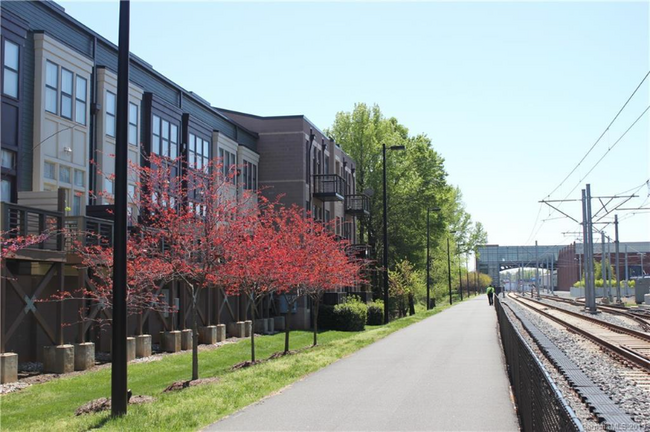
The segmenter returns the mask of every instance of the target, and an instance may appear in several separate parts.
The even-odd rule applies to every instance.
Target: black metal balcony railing
[[[345,196],[346,202],[345,207],[346,213],[358,216],[368,216],[370,213],[370,200],[368,196],[364,194],[353,194]]]
[[[3,202],[1,205],[2,209],[2,231],[9,237],[39,236],[46,233],[53,234],[41,242],[30,246],[30,249],[37,249],[53,251],[63,251],[63,241],[62,236],[57,234],[63,227],[63,214],[59,212],[45,210],[22,206],[16,204]]]
[[[67,216],[65,219],[65,226],[67,230],[66,241],[66,251],[72,251],[72,242],[77,241],[84,246],[91,246],[98,245],[107,246],[112,246],[113,238],[113,221],[107,219],[97,218],[86,216]]]
[[[371,246],[367,244],[350,244],[347,248],[347,252],[352,256],[358,259],[371,259]]]
[[[323,201],[342,201],[345,199],[346,181],[341,177],[335,174],[321,174],[313,176],[313,196]]]

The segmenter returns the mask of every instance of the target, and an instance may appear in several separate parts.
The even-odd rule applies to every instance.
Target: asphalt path
[[[277,394],[252,405],[208,427],[210,431],[461,431],[515,431],[519,428],[510,394],[503,356],[498,340],[496,314],[484,295],[455,306],[425,320],[401,330],[305,378]]]

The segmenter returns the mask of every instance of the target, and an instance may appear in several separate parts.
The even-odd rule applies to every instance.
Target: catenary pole
[[[126,289],[127,281],[127,191],[128,140],[129,52],[129,38],[130,4],[129,0],[120,0],[119,22],[118,70],[115,167],[114,242],[112,331],[112,363],[111,386],[111,410],[112,416],[121,416],[127,413],[127,352],[126,345],[127,333],[126,329],[127,325]]]
[[[450,252],[450,248],[449,237],[447,234],[447,240],[446,238],[447,246],[448,268],[448,280],[449,300],[449,304],[452,305],[453,304],[452,295],[452,282],[451,273]]]

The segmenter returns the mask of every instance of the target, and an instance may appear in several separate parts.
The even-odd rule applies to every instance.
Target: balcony
[[[345,201],[346,181],[341,177],[335,174],[322,174],[313,176],[313,196],[323,201]]]
[[[72,242],[77,241],[84,246],[91,246],[100,245],[110,247],[113,243],[113,221],[106,219],[87,216],[65,216],[65,226],[67,231],[66,242],[66,249],[69,253],[72,249]]]
[[[363,194],[353,194],[351,195],[346,195],[345,198],[346,201],[345,206],[345,210],[347,214],[358,216],[370,216],[370,199],[367,195]]]
[[[12,259],[35,261],[46,261],[55,262],[64,260],[62,235],[57,235],[63,227],[63,213],[55,211],[50,211],[3,202],[1,206],[1,222],[2,230],[7,237],[39,236],[50,233],[44,240],[18,251],[13,255]]]
[[[355,258],[365,260],[370,259],[371,255],[371,246],[368,244],[350,244],[347,248],[347,253],[351,256]]]

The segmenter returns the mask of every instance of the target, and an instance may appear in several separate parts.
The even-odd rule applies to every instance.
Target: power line
[[[650,70],[641,81],[615,116],[602,133],[589,149],[587,152],[578,163],[571,171],[547,196],[548,198],[559,189],[565,182],[580,166],[596,146],[609,130],[613,124],[617,119],[621,113],[626,107],[641,86],[650,75]]]

